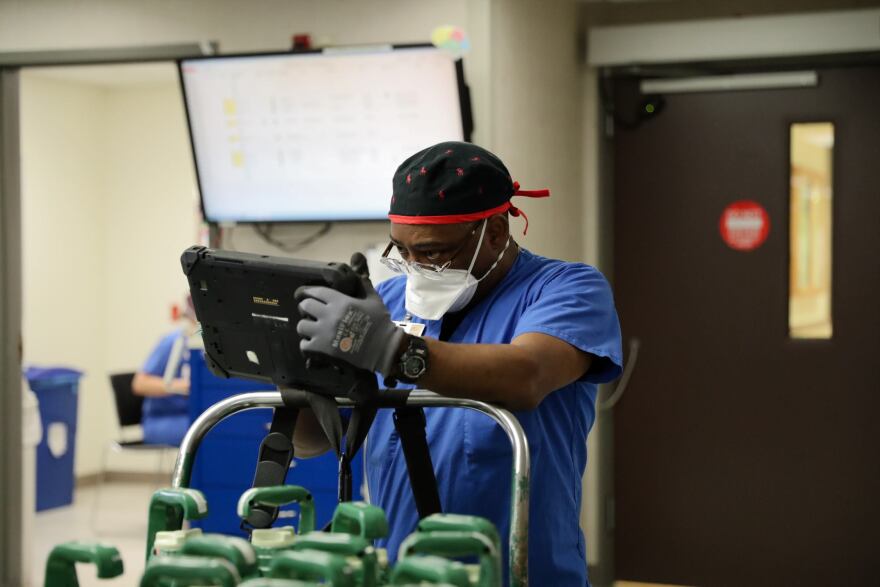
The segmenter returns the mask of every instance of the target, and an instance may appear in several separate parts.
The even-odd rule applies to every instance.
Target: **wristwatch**
[[[428,365],[428,350],[426,341],[422,338],[415,336],[410,336],[409,343],[406,349],[400,357],[398,365],[398,379],[403,382],[408,383],[415,383],[427,371]]]

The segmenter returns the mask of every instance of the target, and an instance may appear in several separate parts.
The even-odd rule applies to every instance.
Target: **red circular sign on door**
[[[721,216],[719,224],[720,233],[726,244],[735,250],[748,251],[755,249],[762,245],[768,236],[770,227],[769,216],[763,206],[753,201],[747,200],[741,200],[727,206]]]

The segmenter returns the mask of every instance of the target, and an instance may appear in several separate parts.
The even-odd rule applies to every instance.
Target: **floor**
[[[125,569],[123,576],[110,580],[97,580],[94,567],[78,565],[80,587],[137,587],[144,565],[147,512],[151,494],[158,486],[150,483],[112,482],[105,484],[100,493],[101,509],[94,509],[97,492],[94,485],[76,489],[73,506],[48,510],[37,514],[33,532],[34,538],[31,583],[35,587],[43,585],[45,562],[52,548],[57,544],[72,540],[94,540],[114,546],[119,550]]]

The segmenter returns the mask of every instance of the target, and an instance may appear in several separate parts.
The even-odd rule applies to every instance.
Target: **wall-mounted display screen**
[[[209,222],[281,222],[385,219],[388,211],[392,174],[405,158],[428,145],[447,140],[469,140],[469,110],[460,62],[433,46],[417,46],[341,49],[294,53],[207,57],[181,60],[179,65],[204,215]]]

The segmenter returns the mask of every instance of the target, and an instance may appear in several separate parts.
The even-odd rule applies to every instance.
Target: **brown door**
[[[640,338],[639,358],[628,388],[614,412],[616,577],[620,579],[693,585],[880,585],[880,186],[880,67],[818,69],[819,85],[809,88],[668,94],[654,116],[633,125],[641,100],[637,79],[616,79],[612,84],[617,124],[614,138],[614,285],[624,336]],[[819,121],[834,124],[832,231],[832,338],[823,340],[794,339],[789,335],[790,187],[789,131],[791,123]],[[722,240],[718,224],[727,205],[749,199],[763,206],[769,218],[770,231],[764,244],[750,251],[734,250]]]

